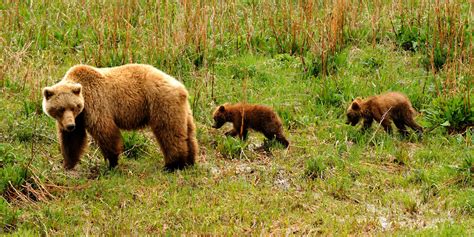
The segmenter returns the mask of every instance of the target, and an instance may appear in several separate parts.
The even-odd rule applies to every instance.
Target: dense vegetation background
[[[370,233],[472,235],[474,230],[474,171],[473,138],[474,108],[471,96],[473,77],[473,3],[467,0],[455,1],[401,0],[265,1],[168,1],[8,1],[0,2],[0,233],[29,234],[219,233],[334,234],[359,234]],[[200,157],[198,165],[188,170],[169,173],[162,172],[162,156],[148,130],[123,133],[126,149],[116,170],[109,171],[93,141],[78,167],[69,173],[63,170],[53,120],[41,111],[41,89],[60,80],[69,67],[79,63],[108,67],[131,63],[151,64],[174,76],[187,86],[198,130]],[[345,124],[344,112],[352,99],[381,93],[386,91],[400,91],[408,95],[419,114],[416,120],[427,129],[423,139],[386,134],[376,125],[366,134]],[[275,108],[283,120],[291,145],[287,151],[277,144],[271,144],[269,149],[260,149],[264,137],[252,132],[247,142],[224,137],[224,130],[212,130],[211,112],[220,103],[239,101],[267,104]]]

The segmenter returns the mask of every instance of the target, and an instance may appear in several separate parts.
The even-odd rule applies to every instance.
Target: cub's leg
[[[232,129],[228,131],[224,134],[227,136],[231,136],[234,137],[238,135],[239,133],[234,129]]]
[[[242,132],[242,134],[240,134],[240,138],[243,140],[246,140],[248,136],[248,129],[244,128]]]
[[[369,129],[372,125],[373,121],[373,118],[365,118],[363,122],[363,125],[362,130],[365,131]]]
[[[289,141],[281,134],[279,134],[276,136],[276,140],[279,142],[286,148],[289,146]]]
[[[405,121],[406,125],[408,126],[417,132],[418,136],[421,138],[423,134],[423,128],[418,124],[417,124],[413,118],[414,117],[411,117],[406,120],[408,121]]]
[[[247,138],[248,130],[246,126],[244,124],[244,127],[241,127],[242,125],[240,121],[236,122],[235,122],[233,126],[233,129],[237,134],[241,140],[246,140]]]
[[[408,133],[407,129],[403,120],[394,120],[394,122],[396,126],[399,130],[403,136],[407,136],[408,134]]]

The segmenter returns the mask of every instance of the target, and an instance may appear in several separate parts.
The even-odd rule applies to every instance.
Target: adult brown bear
[[[188,93],[183,84],[170,76],[150,65],[132,64],[123,66],[108,68],[97,68],[85,65],[77,65],[71,68],[60,82],[43,90],[43,109],[45,113],[57,120],[57,127],[61,150],[64,160],[63,164],[66,169],[73,169],[81,157],[87,143],[86,130],[98,144],[104,157],[109,163],[110,169],[118,165],[118,156],[124,151],[120,129],[131,130],[138,129],[148,126],[152,129],[164,155],[165,169],[170,170],[180,169],[194,164],[198,150],[198,146],[195,136],[195,127],[188,100]]]

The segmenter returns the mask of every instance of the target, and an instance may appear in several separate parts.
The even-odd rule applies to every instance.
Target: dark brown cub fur
[[[259,132],[263,133],[265,137],[271,140],[275,139],[284,146],[288,148],[289,143],[283,134],[283,128],[281,120],[277,114],[273,110],[273,109],[267,106],[238,103],[236,104],[227,104],[217,107],[213,115],[214,122],[216,123],[212,126],[217,129],[221,127],[227,122],[233,123],[233,129],[227,132],[226,135],[233,136],[238,136],[243,140],[247,138],[248,129],[252,129]]]
[[[347,116],[347,120],[346,124],[350,124],[353,126],[357,125],[360,120],[363,119],[363,130],[369,129],[374,120],[381,124],[386,132],[391,133],[392,129],[391,124],[392,120],[401,133],[405,136],[408,134],[406,125],[416,131],[421,136],[423,131],[422,127],[415,122],[414,118],[415,112],[408,98],[404,94],[397,92],[390,92],[381,95],[370,97],[364,100],[358,98],[353,101],[349,107],[346,114]]]

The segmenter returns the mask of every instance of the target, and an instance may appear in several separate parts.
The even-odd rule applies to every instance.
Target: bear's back
[[[156,68],[150,65],[144,64],[129,64],[121,66],[108,68],[100,68],[98,69],[105,77],[113,79],[115,81],[135,81],[139,83],[146,81],[153,84],[165,84],[172,87],[177,88],[184,88],[183,84],[171,76]]]
[[[378,107],[382,108],[386,108],[409,105],[409,101],[407,97],[403,94],[398,92],[390,92],[388,93],[373,97],[367,101],[373,102],[372,103],[372,104]]]

